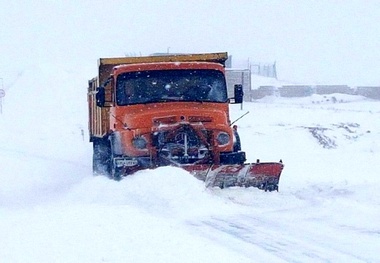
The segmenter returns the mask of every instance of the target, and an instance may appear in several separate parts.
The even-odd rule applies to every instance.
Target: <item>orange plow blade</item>
[[[281,161],[279,162],[256,163],[240,164],[232,164],[220,165],[206,164],[186,165],[181,167],[190,172],[197,178],[204,181],[207,187],[217,187],[224,188],[237,186],[240,187],[255,187],[267,191],[278,191],[278,187],[280,176],[284,166]]]

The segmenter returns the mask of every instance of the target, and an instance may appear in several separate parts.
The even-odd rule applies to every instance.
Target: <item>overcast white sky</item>
[[[380,85],[380,1],[329,1],[285,0],[241,1],[208,1],[204,0],[182,1],[175,0],[159,1],[130,1],[126,0],[104,1],[75,0],[59,1],[17,1],[0,1],[0,45],[1,49],[0,70],[10,63],[14,67],[37,63],[62,63],[85,67],[94,66],[99,57],[120,56],[127,54],[146,55],[156,52],[212,52],[227,51],[236,58],[259,62],[277,62],[279,78],[300,83],[321,83],[359,85]]]

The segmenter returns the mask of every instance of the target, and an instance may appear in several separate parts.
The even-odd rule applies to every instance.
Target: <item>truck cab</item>
[[[94,153],[93,164],[95,173],[105,173],[111,177],[116,178],[133,173],[137,170],[169,165],[185,167],[200,165],[244,163],[246,154],[240,150],[240,145],[235,145],[241,141],[236,139],[237,133],[232,129],[229,114],[229,102],[234,101],[241,101],[241,97],[228,98],[224,67],[224,63],[227,58],[227,53],[214,53],[210,54],[139,57],[135,58],[101,59],[99,65],[99,76],[89,81],[88,99],[90,112],[90,139],[94,146]]]

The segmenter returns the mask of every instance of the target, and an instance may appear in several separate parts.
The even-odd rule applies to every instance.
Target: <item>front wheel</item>
[[[103,139],[93,140],[93,171],[94,175],[98,175],[100,174],[109,176],[109,175],[111,171],[111,149],[108,140]]]
[[[121,180],[123,174],[121,170],[119,170],[121,169],[114,166],[116,165],[112,164],[112,170],[111,168],[110,178],[117,181]]]

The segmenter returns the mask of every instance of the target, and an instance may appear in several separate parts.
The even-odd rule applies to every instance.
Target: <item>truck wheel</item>
[[[93,171],[94,175],[98,175],[100,174],[109,176],[109,175],[111,171],[111,159],[110,157],[111,153],[110,146],[108,142],[108,140],[95,140],[93,143]]]
[[[119,170],[121,169],[114,166],[116,165],[112,164],[112,169],[110,174],[110,178],[115,180],[117,181],[121,180],[122,176],[122,171]]]
[[[234,152],[238,152],[241,151],[241,144],[240,137],[237,131],[237,127],[238,126],[234,125],[233,134],[235,138],[235,141],[233,146],[233,150]]]

